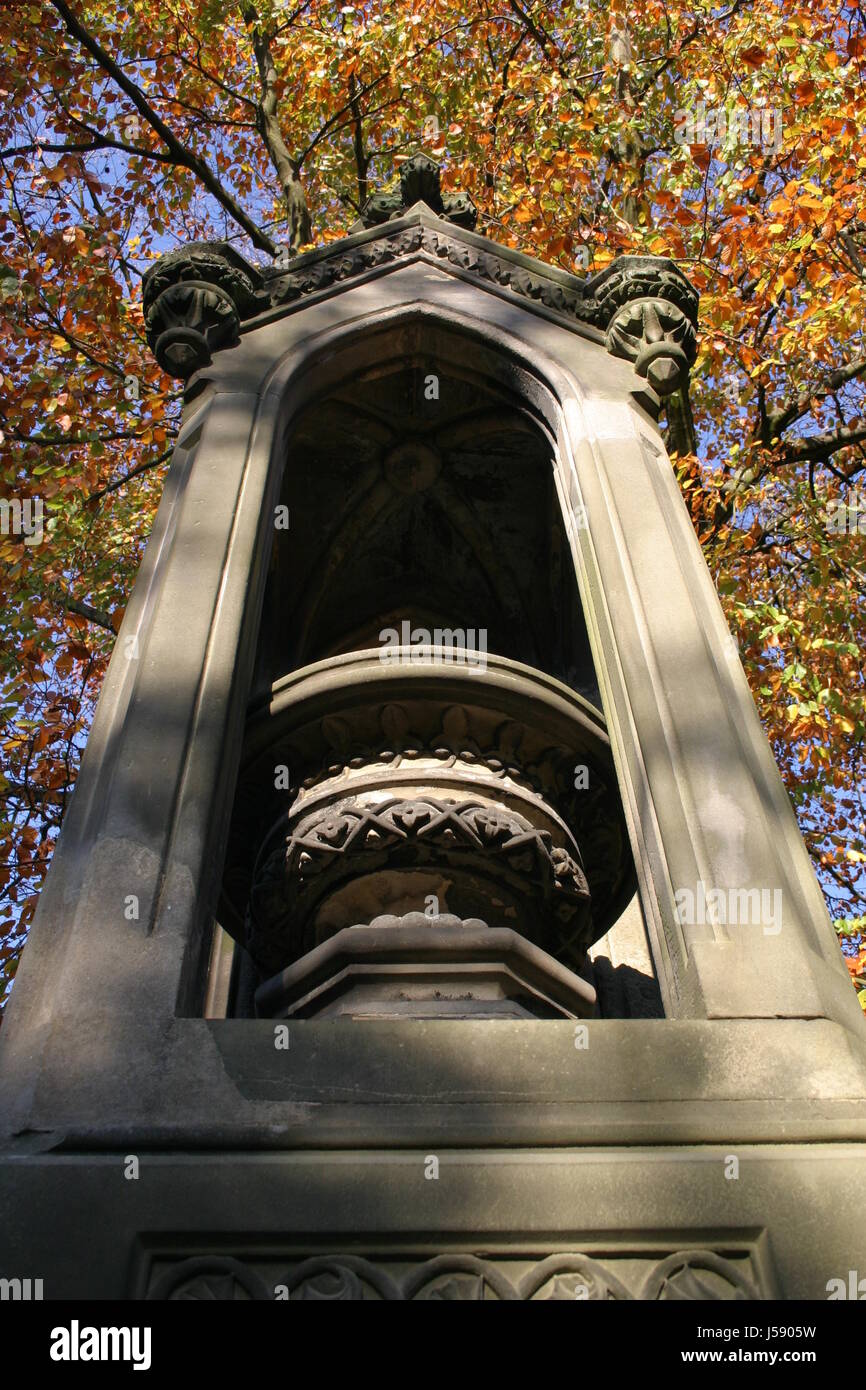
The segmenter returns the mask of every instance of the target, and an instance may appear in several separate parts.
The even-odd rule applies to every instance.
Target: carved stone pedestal
[[[395,985],[387,1011],[394,1016],[429,1015],[439,980],[439,1016],[459,1016],[461,995],[469,1017],[484,1011],[513,1016],[515,994],[529,960],[544,1017],[552,1012],[551,991],[568,1017],[593,1010],[594,991],[580,978],[589,944],[605,932],[630,894],[633,875],[607,738],[597,712],[552,677],[489,653],[481,668],[455,649],[416,648],[359,652],[292,673],[249,724],[228,854],[222,921],[241,940],[264,975],[284,969],[283,999],[301,1000],[307,970],[320,980],[322,958],[335,973],[344,951],[374,953],[378,977],[408,971],[417,977],[410,992]],[[420,933],[419,945],[431,952],[429,986],[420,983],[421,961],[397,958],[397,936],[382,937],[383,918]],[[285,768],[290,785],[263,796],[275,768]],[[346,936],[363,923],[381,928],[370,937]],[[265,986],[256,1006],[270,1013],[272,992]],[[342,943],[332,957],[321,950],[337,933]],[[481,966],[493,973],[479,995]],[[459,964],[461,946],[468,954],[462,985]],[[456,922],[469,922],[473,931],[454,934]],[[538,973],[552,971],[546,990]]]
[[[259,988],[255,999],[259,1014],[270,1017],[379,1019],[390,1018],[443,1019],[570,1018],[593,1015],[596,1001],[595,990],[516,932],[450,917],[430,918],[415,912],[403,918],[378,918],[367,927],[346,928]]]

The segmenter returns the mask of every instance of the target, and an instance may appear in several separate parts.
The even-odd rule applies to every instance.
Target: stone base
[[[591,1017],[595,1013],[596,995],[592,987],[515,931],[446,918],[457,925],[439,925],[440,919],[425,919],[421,912],[402,918],[377,918],[397,925],[347,927],[262,986],[256,994],[257,1012],[267,1018],[435,1019],[568,1018]],[[418,920],[426,925],[403,925]]]
[[[163,1036],[163,1052],[134,1085],[115,1084],[116,1047],[92,1052],[90,1072],[55,1090],[46,1074],[34,1095],[6,1093],[1,1111],[10,1129],[0,1150],[0,1278],[43,1279],[45,1298],[181,1297],[208,1298],[291,1297],[477,1298],[584,1297],[629,1298],[826,1298],[828,1281],[866,1278],[866,1228],[852,1216],[866,1166],[866,1073],[860,1041],[828,1021],[741,1021],[297,1022],[178,1019]],[[154,1039],[142,1038],[143,1057],[158,1057]]]
[[[124,1177],[131,1164],[124,1152],[20,1158],[0,1165],[0,1197],[4,1218],[0,1247],[0,1276],[43,1279],[45,1299],[169,1298],[234,1300],[251,1298],[648,1299],[827,1299],[829,1281],[866,1271],[866,1236],[849,1215],[866,1163],[866,1145],[741,1147],[738,1178],[731,1177],[731,1154],[723,1147],[511,1151],[477,1150],[192,1154],[141,1153],[137,1180]]]

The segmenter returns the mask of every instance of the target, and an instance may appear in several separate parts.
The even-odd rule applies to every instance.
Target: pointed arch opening
[[[233,805],[218,917],[236,943],[229,982],[225,949],[211,958],[209,998],[213,1006],[219,977],[229,1011],[400,1016],[577,1017],[597,1009],[588,950],[634,899],[634,871],[580,598],[556,483],[556,405],[549,387],[506,353],[425,313],[403,313],[394,322],[346,335],[337,351],[311,351],[303,390],[274,435],[274,525],[258,635],[245,742]],[[397,939],[433,923],[441,929],[425,935],[433,954],[409,971]],[[345,933],[370,924],[373,960],[347,965],[345,950],[363,939]],[[475,981],[467,973],[468,921],[481,935]],[[340,991],[333,980],[353,976],[378,982]]]

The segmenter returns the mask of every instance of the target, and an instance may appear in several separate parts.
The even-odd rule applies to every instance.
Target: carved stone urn
[[[263,973],[289,971],[283,984],[260,991],[260,1009],[301,1001],[307,963],[318,980],[324,961],[332,958],[335,972],[360,950],[382,967],[382,952],[413,976],[393,1008],[418,1002],[419,989],[433,1013],[450,1013],[458,995],[474,1015],[481,998],[469,977],[484,963],[504,974],[502,952],[524,963],[529,944],[536,974],[548,960],[553,992],[561,998],[563,972],[572,980],[566,1013],[592,1011],[593,991],[577,978],[590,944],[608,928],[633,890],[631,860],[603,721],[590,704],[551,677],[511,660],[448,648],[415,647],[357,652],[301,669],[283,680],[251,722],[231,838],[222,921],[241,940]],[[349,946],[345,932],[371,926],[360,945]],[[450,956],[446,991],[441,959],[433,969],[430,953]],[[421,958],[430,966],[426,986],[418,984]],[[471,971],[459,969],[461,949],[475,962]],[[273,784],[275,793],[264,806],[260,788]],[[337,935],[342,939],[323,956],[321,947]]]

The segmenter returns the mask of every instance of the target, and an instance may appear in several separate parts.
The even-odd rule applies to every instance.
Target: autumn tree
[[[866,985],[866,952],[856,928],[866,906],[863,755],[866,552],[864,277],[866,273],[866,33],[861,9],[802,0],[733,0],[727,7],[652,0],[635,9],[585,0],[546,4],[517,0],[409,0],[399,5],[155,0],[6,5],[0,51],[2,205],[0,275],[3,640],[0,787],[0,995],[9,985],[72,788],[101,679],[157,505],[179,419],[180,395],[146,351],[141,312],[141,277],[156,256],[191,239],[226,238],[252,259],[291,258],[308,244],[342,236],[372,190],[389,186],[406,154],[422,145],[444,162],[444,185],[471,193],[487,236],[575,272],[596,271],[622,252],[671,256],[701,291],[701,344],[689,395],[672,399],[665,423],[675,468],[834,917],[849,921],[843,931],[851,972]]]

